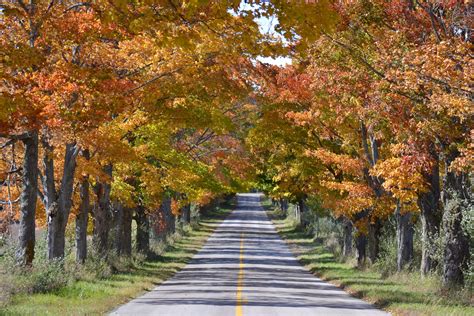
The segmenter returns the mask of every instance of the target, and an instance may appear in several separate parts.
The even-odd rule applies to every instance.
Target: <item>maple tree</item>
[[[2,170],[11,169],[2,175],[8,183],[8,197],[6,201],[12,214],[7,223],[15,220],[14,204],[20,207],[21,218],[19,262],[30,265],[34,256],[35,224],[48,226],[48,259],[64,257],[65,235],[71,212],[76,218],[76,260],[82,264],[86,259],[89,215],[93,220],[93,244],[100,255],[107,255],[111,232],[124,239],[123,244],[130,245],[131,214],[137,220],[137,247],[146,253],[151,217],[166,218],[166,234],[173,233],[175,216],[189,221],[189,203],[208,203],[210,197],[242,189],[252,170],[241,141],[250,109],[245,101],[252,89],[252,63],[249,59],[267,48],[267,44],[257,48],[253,43],[261,36],[252,14],[238,14],[240,2],[152,1],[147,3],[115,1],[75,2],[52,1],[8,1],[1,4],[1,55],[2,61],[1,136],[6,139],[5,148],[20,140],[24,143],[25,151],[22,181],[14,178],[19,158],[15,156],[9,167],[7,158],[2,161]],[[39,212],[35,212],[37,194],[43,204]],[[22,197],[18,202],[16,196],[21,192]],[[130,254],[129,245],[125,252]]]
[[[472,90],[470,86],[472,63],[468,52],[473,48],[465,26],[469,24],[469,9],[472,4],[459,1],[350,1],[337,1],[328,7],[338,13],[337,23],[321,23],[313,25],[313,34],[306,36],[307,19],[300,19],[297,13],[294,20],[285,11],[280,26],[296,43],[295,64],[292,69],[264,69],[269,78],[262,92],[279,114],[263,116],[259,124],[268,128],[269,124],[285,129],[283,139],[273,139],[273,150],[255,149],[255,154],[276,165],[273,169],[273,191],[289,180],[287,164],[305,162],[311,166],[311,177],[292,182],[299,188],[308,188],[306,194],[321,196],[324,203],[335,215],[350,219],[357,229],[359,237],[369,235],[369,255],[372,261],[377,259],[380,230],[384,220],[395,213],[398,222],[399,248],[399,269],[413,258],[413,218],[420,214],[422,225],[423,254],[421,270],[424,275],[440,264],[444,266],[443,280],[446,285],[462,283],[462,272],[469,260],[468,232],[462,228],[462,217],[473,198],[465,190],[471,186],[468,181],[472,128]],[[433,257],[432,239],[438,238],[442,223],[447,235],[443,262],[436,263]],[[264,137],[271,137],[275,130],[262,128],[251,142],[258,146]],[[291,147],[292,156],[284,156],[283,161],[272,161],[273,156],[284,153],[286,146]],[[365,252],[365,237],[356,242],[359,255]],[[299,132],[296,141],[291,137]],[[278,14],[278,1],[275,7]]]
[[[309,200],[314,197],[344,224],[344,253],[351,254],[353,228],[359,263],[364,263],[367,245],[370,261],[378,260],[382,227],[392,215],[397,219],[399,271],[413,260],[413,226],[418,217],[421,222],[423,251],[420,270],[426,275],[442,264],[445,285],[462,284],[469,259],[469,236],[464,227],[466,209],[472,206],[471,177],[473,160],[472,69],[471,1],[366,1],[249,1],[250,10],[242,7],[241,1],[130,1],[114,0],[87,2],[44,0],[11,0],[0,3],[0,77],[0,130],[1,144],[0,175],[4,223],[20,222],[18,261],[29,266],[34,258],[35,225],[45,226],[48,233],[48,259],[64,258],[66,228],[75,217],[77,262],[86,262],[88,226],[91,217],[94,249],[102,256],[107,256],[111,243],[119,255],[131,256],[132,220],[136,221],[137,250],[148,253],[150,232],[163,237],[175,231],[176,218],[189,223],[191,204],[205,207],[219,196],[261,185],[273,198],[296,203],[302,226],[309,225]],[[290,53],[294,64],[286,67],[268,66],[255,59],[259,56],[277,56]],[[437,262],[430,248],[442,229],[446,233],[443,262]],[[276,36],[260,32],[256,17],[277,17]]]

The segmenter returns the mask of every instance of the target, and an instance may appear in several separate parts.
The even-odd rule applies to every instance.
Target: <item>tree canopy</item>
[[[467,213],[473,204],[471,183],[474,152],[473,114],[472,1],[384,0],[249,1],[246,7],[239,1],[124,0],[68,1],[44,0],[5,0],[0,5],[0,131],[2,156],[0,161],[1,223],[4,229],[17,221],[20,226],[18,261],[28,265],[34,258],[35,226],[46,226],[48,233],[48,258],[63,258],[66,227],[76,221],[77,240],[86,240],[89,214],[93,222],[94,244],[106,255],[111,219],[125,209],[133,210],[138,226],[146,230],[150,218],[157,218],[161,228],[169,217],[180,216],[190,204],[204,206],[222,195],[259,188],[274,198],[299,203],[304,214],[307,198],[316,197],[333,217],[351,222],[357,229],[356,238],[368,236],[371,261],[377,260],[380,228],[395,214],[421,220],[423,249],[422,272],[427,274],[438,264],[430,253],[430,240],[442,230],[445,234],[443,280],[446,285],[462,283],[469,260],[469,233],[464,230]],[[292,57],[292,65],[281,67],[260,62],[257,58],[284,56]],[[261,33],[258,22],[261,17],[276,19],[275,34]]]

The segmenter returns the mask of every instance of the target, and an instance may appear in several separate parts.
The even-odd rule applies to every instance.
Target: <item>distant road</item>
[[[217,229],[204,246],[186,267],[175,276],[139,298],[133,300],[114,311],[112,315],[202,316],[207,315],[224,316],[228,315],[237,316],[292,316],[315,315],[331,316],[335,315],[348,316],[354,315],[379,316],[388,314],[361,300],[352,297],[340,289],[317,278],[300,265],[285,243],[281,239],[260,204],[260,194],[239,194],[237,207]]]

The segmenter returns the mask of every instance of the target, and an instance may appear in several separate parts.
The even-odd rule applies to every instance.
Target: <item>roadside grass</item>
[[[441,292],[437,276],[423,278],[416,272],[403,272],[385,278],[379,273],[370,268],[366,268],[362,270],[356,268],[354,264],[341,262],[319,241],[315,241],[312,237],[297,229],[295,224],[290,219],[283,219],[277,211],[272,211],[267,202],[264,206],[282,238],[286,241],[300,262],[314,274],[322,279],[338,286],[354,296],[365,300],[395,315],[460,315],[474,315],[474,307],[472,299],[472,291],[455,292],[445,293]]]
[[[163,252],[157,255],[153,259],[133,264],[126,272],[122,271],[102,279],[92,278],[73,282],[52,292],[31,294],[18,294],[11,297],[8,303],[0,308],[0,315],[99,315],[108,312],[147,291],[152,289],[157,285],[173,276],[178,271],[184,267],[199,250],[222,220],[230,213],[233,207],[230,203],[213,211],[207,216],[199,221],[199,223],[185,228],[180,235],[175,235],[170,244],[165,247]]]

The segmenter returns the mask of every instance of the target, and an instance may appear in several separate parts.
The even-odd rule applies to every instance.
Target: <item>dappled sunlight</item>
[[[244,313],[259,315],[283,315],[295,308],[306,315],[316,315],[325,310],[332,310],[336,313],[344,313],[348,315],[384,315],[369,304],[353,298],[333,285],[324,282],[314,277],[301,265],[278,235],[273,225],[260,205],[260,194],[238,194],[237,199],[237,207],[215,231],[201,249],[183,269],[170,279],[144,295],[119,308],[112,314],[142,314],[179,315],[189,311],[197,315],[212,313],[219,315],[233,315],[235,308],[240,305]],[[242,296],[240,303],[236,295],[239,290]],[[241,284],[237,279],[242,274]]]
[[[435,276],[422,278],[419,274],[411,273],[399,273],[383,279],[380,273],[369,270],[360,270],[350,264],[338,261],[336,257],[323,245],[313,240],[312,236],[305,236],[288,220],[276,221],[281,224],[275,226],[288,244],[293,252],[298,255],[299,262],[315,275],[345,290],[353,296],[367,300],[379,308],[383,308],[398,314],[405,315],[405,310],[415,310],[423,315],[433,314],[440,315],[469,315],[467,309],[461,305],[457,306],[452,300],[438,296],[432,289],[436,289],[439,283]]]

